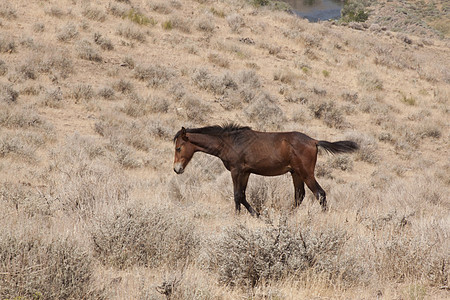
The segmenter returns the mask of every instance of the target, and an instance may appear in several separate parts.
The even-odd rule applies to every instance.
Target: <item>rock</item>
[[[362,24],[357,22],[350,22],[348,26],[353,29],[358,30],[364,30],[364,28]]]
[[[382,31],[382,29],[380,25],[373,23],[375,24],[371,24],[369,28],[369,30],[374,32],[378,32]]]

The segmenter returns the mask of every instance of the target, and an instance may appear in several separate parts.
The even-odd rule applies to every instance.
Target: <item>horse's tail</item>
[[[359,148],[358,144],[352,141],[342,141],[334,142],[322,141],[318,141],[317,145],[321,147],[327,151],[328,152],[333,154],[340,153],[344,153],[353,152],[359,149]]]

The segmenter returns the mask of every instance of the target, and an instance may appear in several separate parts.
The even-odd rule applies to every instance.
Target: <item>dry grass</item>
[[[154,1],[116,0],[48,2],[19,0],[0,3],[0,274],[0,299],[283,299],[448,299],[449,273],[450,225],[448,141],[449,56],[448,40],[415,36],[420,27],[395,24],[408,30],[404,33],[381,29],[384,22],[361,31],[327,22],[311,23],[276,9],[274,1]],[[221,124],[231,121],[266,131],[299,131],[319,140],[355,140],[361,149],[353,154],[331,156],[319,152],[315,175],[327,194],[330,211],[323,213],[309,189],[300,208],[294,208],[294,190],[290,174],[276,177],[251,176],[246,193],[248,201],[262,214],[258,220],[245,211],[234,213],[232,178],[219,159],[197,152],[182,176],[173,173],[173,135],[181,128]],[[444,28],[441,7],[431,3],[427,8],[417,1],[421,14],[437,12],[423,22]],[[394,7],[419,14],[411,2],[370,2],[375,13]],[[404,13],[393,11],[396,19]]]
[[[173,267],[185,264],[194,254],[198,244],[193,225],[174,214],[168,208],[151,208],[146,210],[136,207],[117,207],[114,211],[97,217],[94,221],[90,230],[96,256],[103,264],[123,269],[136,265],[141,265],[154,268],[163,265],[169,265]]]
[[[93,259],[88,250],[78,243],[73,238],[61,236],[55,236],[51,238],[33,231],[31,224],[27,224],[30,233],[22,230],[18,232],[11,231],[1,232],[0,253],[1,260],[0,267],[2,274],[2,284],[0,288],[0,294],[2,298],[39,298],[43,297],[73,299],[102,297],[102,291],[93,289],[93,271],[92,267]]]

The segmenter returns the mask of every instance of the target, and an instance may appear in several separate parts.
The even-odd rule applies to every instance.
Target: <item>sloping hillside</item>
[[[156,1],[117,0],[113,1],[19,1],[0,2],[0,206],[0,297],[7,299],[23,298],[66,299],[96,298],[115,299],[202,299],[397,298],[448,299],[450,258],[449,139],[450,51],[448,39],[384,30],[382,23],[358,30],[329,23],[310,23],[278,10],[273,5],[261,6],[238,0]],[[266,131],[301,131],[317,139],[332,141],[346,139],[357,141],[361,148],[356,154],[333,156],[321,152],[316,169],[317,180],[327,192],[330,211],[324,214],[309,190],[301,207],[293,209],[293,187],[290,175],[271,178],[251,176],[247,192],[248,201],[262,213],[261,219],[252,218],[245,212],[235,215],[231,177],[218,159],[197,153],[183,175],[173,173],[173,135],[182,127],[198,127],[233,122]]]

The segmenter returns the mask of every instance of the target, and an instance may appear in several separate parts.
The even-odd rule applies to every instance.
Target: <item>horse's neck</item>
[[[194,144],[197,148],[196,151],[199,151],[219,157],[221,156],[222,146],[222,140],[218,137],[210,135],[202,134],[195,134],[191,133],[190,135],[189,133],[189,139],[193,145]]]

